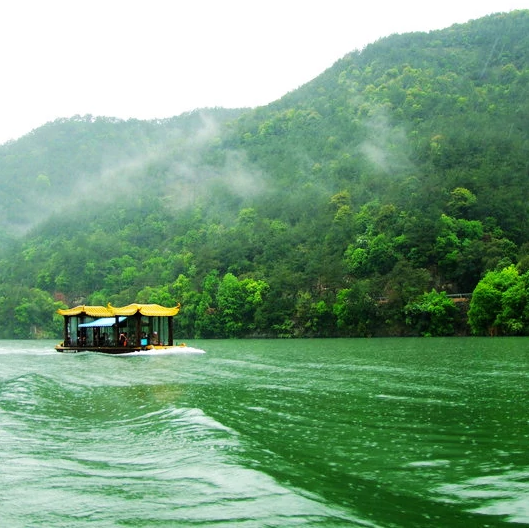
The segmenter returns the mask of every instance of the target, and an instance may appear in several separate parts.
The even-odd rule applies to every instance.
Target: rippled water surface
[[[367,527],[490,527],[529,524],[529,339],[453,339],[287,340],[195,341],[190,345],[206,350],[206,354],[162,354],[119,357],[90,353],[59,354],[48,341],[0,341],[0,525],[8,527],[113,527],[234,526],[253,527],[338,526]]]

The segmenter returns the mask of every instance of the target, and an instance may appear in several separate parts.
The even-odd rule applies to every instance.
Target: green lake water
[[[188,342],[207,354],[163,354],[126,357],[91,354],[59,354],[50,341],[0,341],[0,524],[6,527],[275,527],[315,526],[332,527],[488,527],[529,525],[529,339],[515,338],[285,340],[213,340]]]

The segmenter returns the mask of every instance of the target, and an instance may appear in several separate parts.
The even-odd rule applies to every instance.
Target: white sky
[[[78,114],[145,119],[170,117],[201,107],[252,107],[268,104],[314,78],[347,53],[391,34],[438,29],[494,13],[529,8],[528,0],[268,0],[7,0],[0,4],[0,143],[16,138],[49,121]]]

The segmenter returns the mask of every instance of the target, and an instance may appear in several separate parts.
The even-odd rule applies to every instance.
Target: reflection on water
[[[207,354],[115,357],[92,354],[58,355],[49,342],[0,342],[0,457],[0,514],[6,526],[84,526],[88,521],[98,526],[255,526],[490,527],[529,522],[528,394],[529,339],[361,339],[357,340],[257,341],[203,341],[192,344]]]

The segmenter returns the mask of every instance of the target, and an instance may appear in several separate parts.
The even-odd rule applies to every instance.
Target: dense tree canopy
[[[62,305],[146,302],[183,305],[174,325],[179,337],[437,335],[472,333],[526,334],[525,275],[529,268],[529,141],[527,125],[529,117],[529,10],[494,15],[439,31],[391,36],[345,56],[316,79],[268,106],[247,110],[209,109],[159,121],[120,120],[89,116],[57,120],[0,147],[0,265],[0,314],[4,323],[0,337],[52,337],[61,329],[53,311]],[[465,299],[474,291],[467,325]]]

